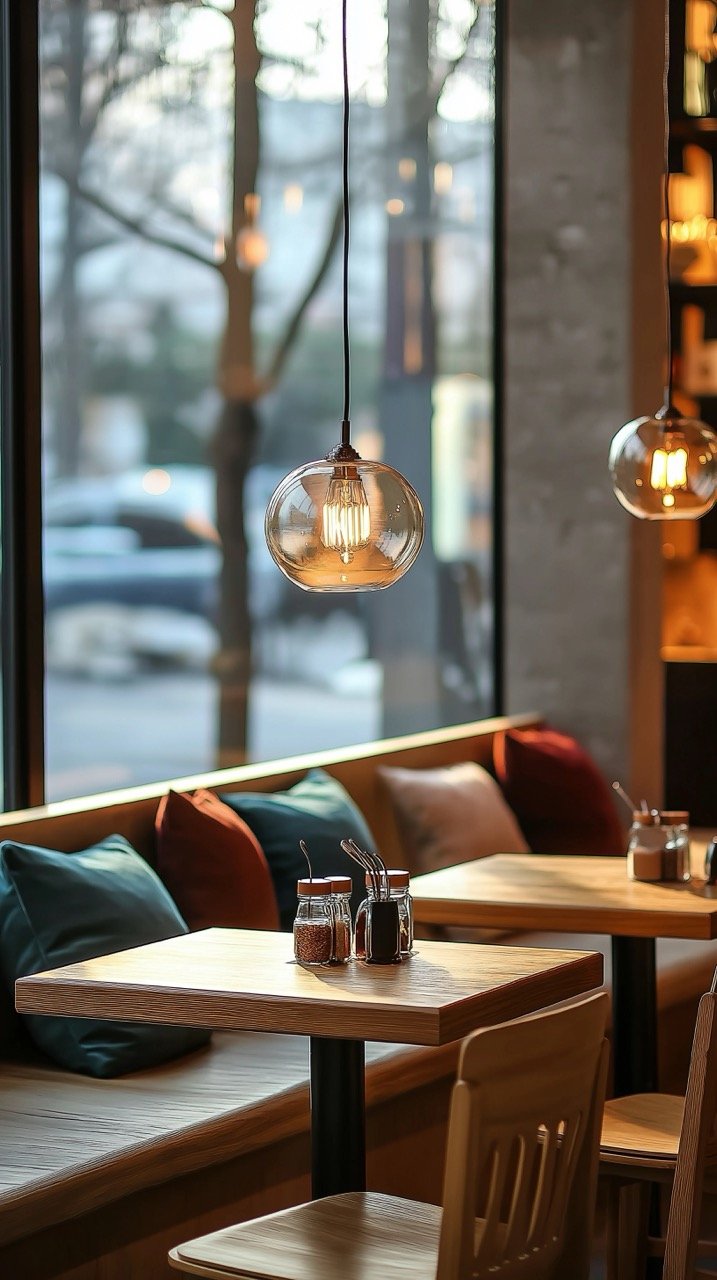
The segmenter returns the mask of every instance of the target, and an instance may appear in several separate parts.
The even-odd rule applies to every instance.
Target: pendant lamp
[[[670,39],[669,26],[669,10],[670,0],[666,0],[665,23],[665,53],[663,85],[664,131],[664,219],[665,241],[664,265],[667,351],[667,383],[662,407],[653,415],[640,417],[624,425],[612,440],[609,455],[610,475],[617,498],[632,515],[646,520],[697,519],[711,509],[717,496],[717,435],[708,425],[695,419],[683,417],[672,404],[673,374],[670,292],[671,226],[669,196],[669,134],[670,128],[668,84]]]
[[[349,208],[348,170],[349,106],[347,31],[347,0],[342,1],[343,99],[343,337],[344,397],[341,441],[322,459],[305,464],[282,479],[269,501],[265,521],[267,546],[278,567],[289,579],[305,590],[327,592],[383,590],[401,578],[415,561],[423,542],[424,520],[420,499],[408,481],[398,471],[383,463],[363,460],[350,442],[350,359],[348,305]]]

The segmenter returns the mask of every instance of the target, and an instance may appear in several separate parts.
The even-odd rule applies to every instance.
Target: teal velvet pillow
[[[299,848],[300,838],[306,842],[311,858],[313,875],[350,874],[354,885],[351,902],[354,911],[365,895],[364,873],[340,848],[340,840],[351,837],[363,848],[376,849],[376,844],[363,816],[342,785],[322,770],[314,769],[287,791],[275,793],[252,793],[238,792],[222,794],[221,799],[242,817],[257,837],[264,851],[273,879],[283,929],[291,929],[296,909],[296,880],[307,874],[305,860]]]
[[[187,933],[187,926],[157,875],[122,836],[114,835],[83,851],[67,854],[5,841],[0,844],[0,966],[5,984],[12,990],[18,977]],[[35,1044],[62,1067],[97,1077],[112,1077],[160,1063],[206,1044],[210,1037],[206,1030],[72,1018],[29,1015],[22,1018]]]

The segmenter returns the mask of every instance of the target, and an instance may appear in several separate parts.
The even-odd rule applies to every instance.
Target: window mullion
[[[39,138],[38,73],[38,8],[25,0],[0,0],[0,95],[0,333],[2,340],[2,376],[0,383],[2,530],[1,602],[4,807],[10,809],[41,803],[44,797],[44,654],[41,483],[41,377],[39,267]]]

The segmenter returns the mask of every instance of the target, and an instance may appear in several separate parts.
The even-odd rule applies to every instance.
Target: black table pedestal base
[[[613,1058],[614,1070],[613,1092],[616,1097],[656,1091],[658,1086],[657,1041],[656,949],[654,938],[612,937]],[[660,1235],[659,1193],[655,1187],[650,1198],[649,1229],[652,1235]],[[660,1259],[647,1259],[646,1280],[658,1280],[663,1271]]]
[[[311,1133],[312,1155],[312,1194],[314,1199],[347,1192],[366,1190],[365,1083],[365,1046],[363,1041],[311,1037]]]
[[[655,939],[617,936],[612,938],[612,967],[614,1096],[637,1093],[654,1092],[657,1088],[657,1021]]]

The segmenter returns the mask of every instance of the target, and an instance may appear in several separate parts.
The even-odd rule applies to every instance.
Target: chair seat
[[[684,1097],[656,1093],[634,1095],[608,1100],[605,1105],[600,1146],[601,1162],[625,1164],[631,1160],[643,1164],[672,1162],[676,1160],[684,1109]]]
[[[171,1265],[186,1273],[219,1278],[237,1275],[259,1280],[400,1280],[435,1280],[442,1210],[434,1205],[373,1193],[350,1193],[319,1200],[219,1231],[178,1246],[169,1254]]]

